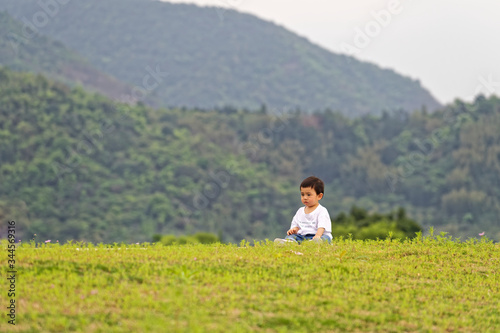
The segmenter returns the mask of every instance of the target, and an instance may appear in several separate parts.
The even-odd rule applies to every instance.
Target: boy
[[[304,240],[325,240],[330,243],[332,239],[331,229],[331,220],[328,212],[326,208],[319,204],[319,200],[321,200],[324,194],[324,184],[322,180],[316,177],[312,176],[303,180],[300,186],[301,200],[305,207],[299,208],[291,223],[291,228],[287,231],[287,235],[285,239],[276,238],[274,242],[279,244],[294,241],[300,243]]]

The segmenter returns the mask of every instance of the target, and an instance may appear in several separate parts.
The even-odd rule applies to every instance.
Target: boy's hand
[[[322,236],[325,230],[325,228],[319,228],[317,232],[313,238],[314,239],[320,239]]]
[[[297,233],[300,228],[298,227],[294,227],[287,231],[287,235],[296,234],[297,234]]]

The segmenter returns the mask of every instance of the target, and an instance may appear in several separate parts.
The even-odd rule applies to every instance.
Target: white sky
[[[168,0],[168,2],[197,4],[231,8],[239,11],[253,14],[263,19],[274,22],[334,52],[352,54],[353,47],[347,52],[346,44],[358,48],[355,56],[359,59],[373,62],[385,68],[391,68],[402,74],[419,80],[441,103],[447,103],[459,98],[469,101],[479,92],[500,95],[500,1],[494,0],[304,0]],[[384,26],[377,22],[372,13],[382,11],[390,13],[384,22]],[[357,31],[367,31],[373,36],[366,40]],[[221,15],[222,10],[215,11],[214,15]],[[393,8],[391,14],[389,8]]]

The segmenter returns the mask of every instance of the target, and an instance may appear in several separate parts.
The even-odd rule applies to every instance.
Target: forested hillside
[[[62,44],[25,27],[21,22],[15,20],[6,12],[0,11],[0,65],[6,66],[17,71],[40,73],[70,85],[81,84],[87,89],[100,92],[112,98],[119,99],[123,96],[131,93],[132,86],[123,83],[107,74],[102,73],[90,64],[82,57],[69,49]]]
[[[331,116],[320,114],[313,117],[320,126],[320,134],[329,130],[333,132],[333,140],[320,146],[323,151],[312,157],[321,162],[309,168],[309,172],[325,175],[334,190],[338,190],[338,199],[342,200],[344,209],[353,203],[378,211],[385,211],[397,204],[406,207],[412,217],[426,226],[438,226],[456,236],[472,237],[486,230],[490,237],[500,238],[498,217],[500,212],[500,101],[496,96],[489,99],[479,96],[472,105],[458,101],[433,114],[428,114],[424,111],[378,118],[366,117],[355,120],[343,129],[340,122],[333,122]],[[347,154],[342,153],[347,147],[351,148]]]
[[[156,233],[182,234],[207,231],[222,235],[225,241],[272,238],[283,234],[300,203],[298,185],[303,177],[314,174],[324,179],[327,185],[322,204],[328,208],[332,217],[356,205],[376,212],[389,212],[400,206],[406,209],[408,216],[427,228],[432,225],[457,237],[474,237],[483,230],[490,238],[499,239],[498,220],[500,209],[500,99],[479,97],[472,105],[458,101],[431,115],[424,111],[351,119],[330,111],[310,114],[280,109],[264,109],[257,112],[242,111],[229,108],[206,112],[183,109],[151,109],[142,105],[133,106],[118,104],[100,96],[69,88],[41,77],[0,69],[0,219],[15,218],[18,222],[20,236],[25,239],[36,233],[41,239],[104,241],[147,241]]]
[[[199,108],[210,108],[230,105],[239,108],[257,109],[263,104],[269,107],[298,107],[306,111],[330,109],[352,116],[369,113],[378,115],[384,110],[415,110],[425,105],[431,111],[440,105],[419,82],[369,63],[359,61],[351,57],[332,53],[281,27],[253,16],[231,10],[146,0],[96,0],[74,1],[49,7],[41,6],[39,2],[28,0],[0,0],[0,10],[5,9],[18,18],[23,18],[33,25],[34,19],[44,15],[48,18],[39,28],[40,32],[64,43],[84,56],[97,68],[135,86],[145,89],[147,94],[155,94],[164,106]],[[145,95],[145,91],[135,91],[139,99]]]
[[[20,226],[18,232],[24,237],[37,233],[39,237],[55,239],[80,239],[92,241],[147,241],[156,233],[186,233],[205,230],[223,234],[226,241],[252,237],[261,238],[276,232],[288,218],[290,206],[296,206],[296,180],[301,177],[297,155],[293,157],[297,144],[293,139],[274,142],[258,153],[254,160],[243,152],[249,135],[268,125],[265,117],[255,114],[234,114],[230,117],[222,113],[205,113],[183,110],[159,110],[115,104],[102,97],[49,82],[44,78],[1,70],[0,77],[0,219],[15,218]],[[273,149],[281,151],[281,156],[273,156]]]

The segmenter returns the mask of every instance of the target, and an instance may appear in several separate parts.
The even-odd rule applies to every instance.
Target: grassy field
[[[338,239],[331,245],[308,243],[278,247],[271,242],[205,245],[164,246],[157,244],[111,245],[75,244],[23,244],[16,249],[16,325],[9,325],[4,314],[0,331],[7,332],[343,332],[500,332],[500,246],[484,239],[460,242],[441,235],[402,241],[388,239],[376,241],[358,241]],[[6,290],[1,291],[1,303],[5,313],[9,301]],[[7,275],[8,268],[5,262],[3,276]]]

